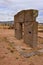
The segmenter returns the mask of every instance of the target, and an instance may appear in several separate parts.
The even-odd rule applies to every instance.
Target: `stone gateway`
[[[37,43],[38,33],[38,21],[37,23],[36,18],[38,15],[38,10],[31,9],[29,10],[23,10],[19,12],[14,16],[14,20],[15,32],[15,37],[19,40],[23,38],[25,43],[31,46],[32,47],[37,47]],[[24,24],[24,28],[23,26]],[[24,32],[24,36],[23,34]]]

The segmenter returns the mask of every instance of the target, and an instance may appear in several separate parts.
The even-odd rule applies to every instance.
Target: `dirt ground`
[[[23,41],[24,40],[17,40],[15,37],[14,30],[12,29],[0,29],[0,65],[43,65],[43,55],[38,55],[32,56],[28,58],[23,57],[25,56],[20,55],[20,54],[15,47],[16,46],[22,47],[23,48],[28,48],[26,47],[31,48],[27,46]],[[38,32],[38,48],[43,48],[43,32]],[[24,50],[25,50],[26,49],[24,49]],[[29,51],[30,51],[30,50],[29,49]]]

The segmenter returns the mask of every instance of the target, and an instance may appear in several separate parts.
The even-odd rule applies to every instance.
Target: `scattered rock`
[[[14,53],[14,50],[10,50],[11,53]]]
[[[16,59],[19,59],[17,56]]]

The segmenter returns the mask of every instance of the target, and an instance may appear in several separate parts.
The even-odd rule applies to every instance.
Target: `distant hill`
[[[14,21],[0,21],[0,24],[14,24]]]
[[[0,21],[0,29],[13,29],[14,27],[14,21]]]
[[[39,25],[43,25],[43,23],[39,23]]]

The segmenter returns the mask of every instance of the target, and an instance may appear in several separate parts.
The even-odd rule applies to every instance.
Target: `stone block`
[[[38,11],[37,10],[33,10],[29,9],[31,10],[26,10],[25,13],[25,22],[30,21],[31,21],[31,22],[36,20],[36,18],[38,15]]]
[[[33,47],[37,47],[38,41],[38,22],[34,22],[33,27]]]
[[[32,47],[36,47],[37,45],[37,35],[38,29],[37,22],[34,22],[28,25],[27,23],[27,26],[25,22],[24,25],[24,42],[31,46]]]
[[[18,23],[16,23],[15,26],[15,36],[17,39],[21,39],[22,37],[22,24]]]
[[[25,10],[18,12],[14,17],[15,22],[14,20],[15,24],[15,36],[18,40],[19,39],[23,38],[22,36],[24,36],[24,38],[24,42],[32,47],[37,47],[37,42],[38,34],[37,36],[38,32],[38,23],[36,22],[36,18],[38,15],[38,11],[36,10],[31,9],[29,10]],[[24,33],[21,32],[24,31]],[[23,26],[24,23],[24,28]],[[22,30],[22,28],[23,28],[23,29]]]
[[[24,11],[22,11],[18,13],[14,16],[14,20],[19,23],[23,23],[24,21]]]
[[[21,30],[15,30],[15,36],[19,41],[22,37],[22,35]]]

